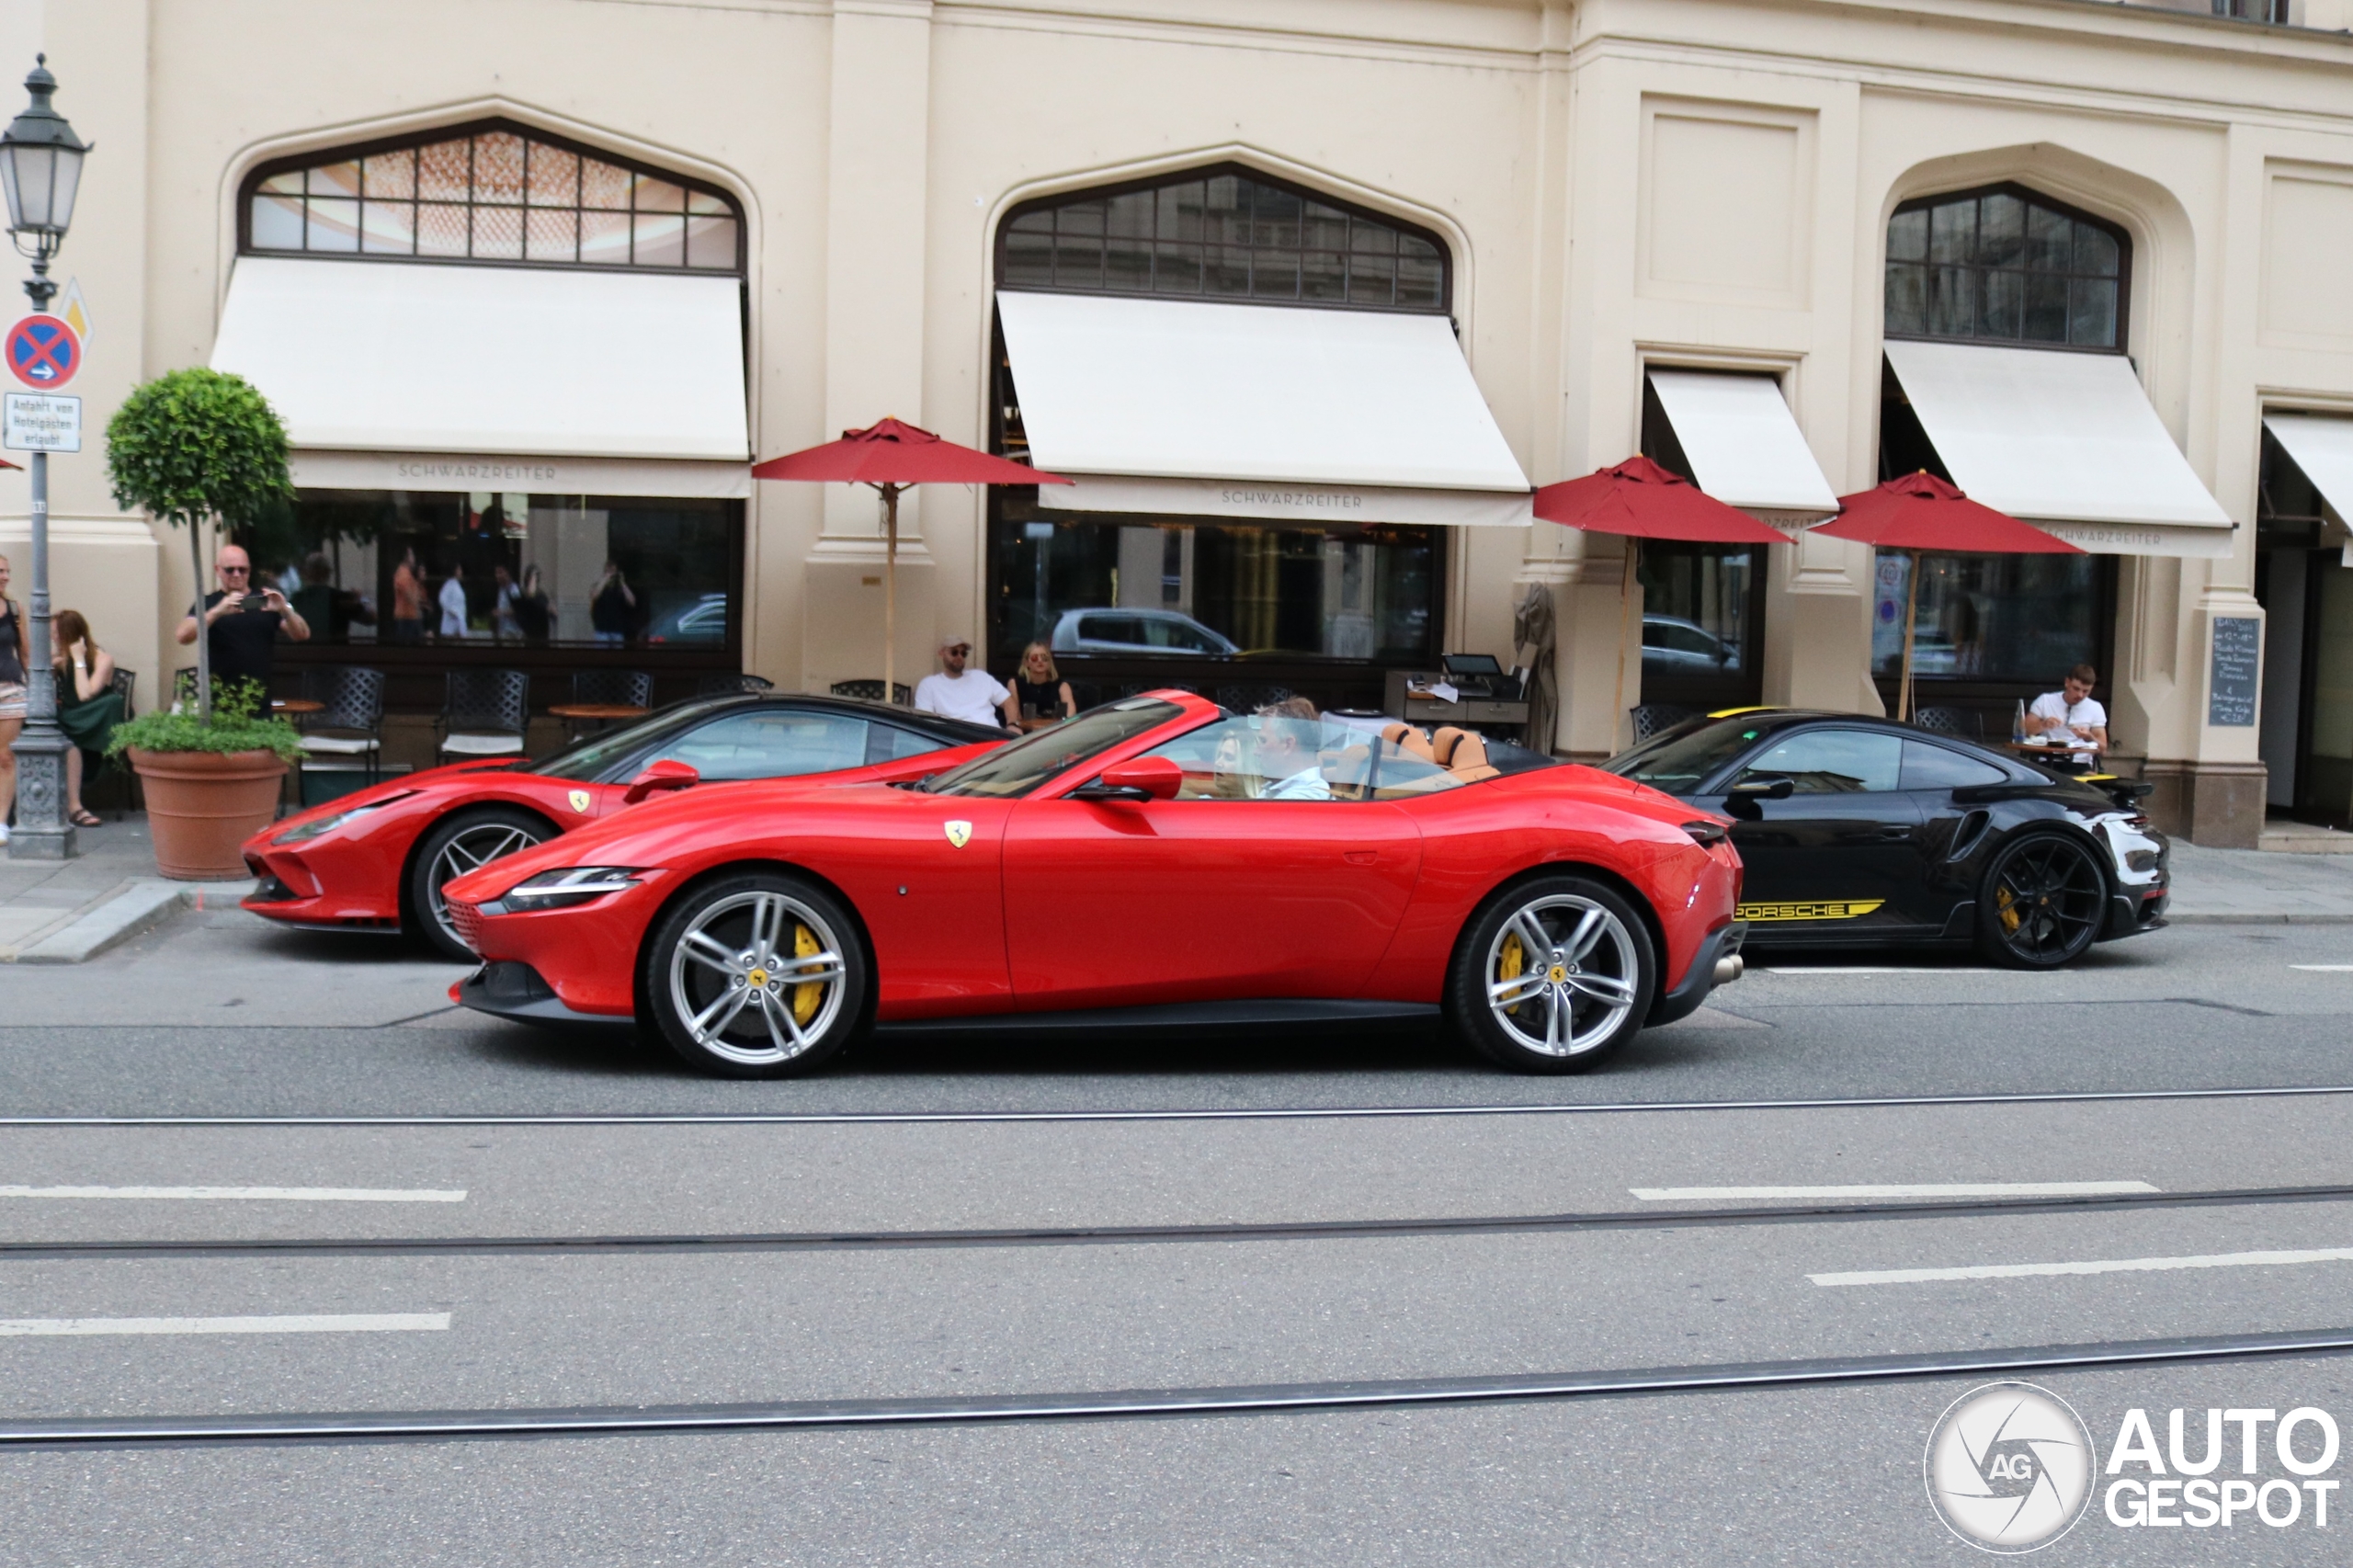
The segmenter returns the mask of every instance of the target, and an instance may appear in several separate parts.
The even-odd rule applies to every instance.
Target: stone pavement
[[[33,948],[126,895],[139,892],[159,881],[143,812],[119,819],[109,816],[99,828],[77,830],[78,858],[62,862],[11,859],[0,849],[0,962],[13,962]],[[232,903],[251,885],[244,882],[171,884],[191,890],[217,890],[219,897]]]
[[[2216,922],[2353,923],[2353,858],[2325,853],[2294,853],[2204,847],[2176,839],[2171,848],[2175,892],[2166,915],[2172,922]]]
[[[14,962],[45,941],[50,947],[34,958],[74,962],[170,913],[159,885],[143,814],[80,831],[81,857],[66,862],[27,862],[0,858],[0,962]],[[2173,849],[2175,892],[2168,918],[2184,923],[2353,923],[2353,856],[2208,848],[2176,840]],[[176,906],[233,902],[250,889],[247,882],[168,884],[183,892]]]

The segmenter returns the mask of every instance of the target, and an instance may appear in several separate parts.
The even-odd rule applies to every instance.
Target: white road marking
[[[466,1189],[377,1189],[319,1187],[233,1187],[29,1186],[0,1185],[0,1199],[248,1200],[316,1202],[453,1203],[466,1199]]]
[[[2353,962],[2345,964],[2292,964],[2289,966],[2291,970],[2317,972],[2353,972]]]
[[[1785,976],[1904,974],[1932,975],[1967,975],[1995,973],[2031,975],[2048,971],[1997,970],[1988,967],[1863,966],[1823,966],[1770,967],[1750,971]]]
[[[2291,1265],[2327,1262],[2353,1262],[2353,1247],[2318,1249],[2260,1251],[2228,1254],[2109,1260],[1846,1272],[1808,1275],[1817,1286],[1836,1287],[2034,1277]]]
[[[2162,1189],[2143,1180],[2116,1181],[1945,1184],[1854,1184],[1848,1185],[1637,1187],[1629,1190],[1640,1199],[1655,1201],[1743,1199],[2029,1198],[2157,1193]]]
[[[442,1312],[397,1314],[336,1314],[198,1317],[0,1319],[0,1336],[48,1336],[396,1332],[433,1332],[449,1330],[452,1314]]]

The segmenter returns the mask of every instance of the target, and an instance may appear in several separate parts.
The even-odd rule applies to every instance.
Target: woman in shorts
[[[11,747],[21,731],[27,713],[26,669],[29,654],[27,619],[7,594],[10,572],[8,560],[0,555],[0,845],[6,842],[6,818],[12,813],[15,796],[15,765]]]

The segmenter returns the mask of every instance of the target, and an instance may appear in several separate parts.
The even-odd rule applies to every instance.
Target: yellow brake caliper
[[[1498,983],[1506,983],[1518,977],[1525,968],[1525,956],[1520,939],[1516,933],[1507,933],[1499,953],[1496,979]],[[1506,1008],[1506,1013],[1516,1013],[1520,1003],[1515,1003]]]
[[[812,982],[793,987],[792,1014],[796,1024],[806,1025],[813,1016],[820,1004],[824,987],[823,982]],[[797,958],[804,960],[817,955],[822,949],[813,932],[804,925],[797,924],[793,949]]]
[[[2021,923],[2021,916],[2016,907],[2013,894],[2007,887],[2001,887],[1996,891],[1997,915],[2006,934],[2016,934]]]

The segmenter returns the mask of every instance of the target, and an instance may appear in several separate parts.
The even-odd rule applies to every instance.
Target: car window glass
[[[2006,771],[1987,762],[1938,744],[1906,739],[1903,745],[1902,788],[1907,790],[1938,790],[2006,782],[2009,777]]]
[[[528,767],[529,772],[544,777],[579,781],[594,781],[619,762],[664,735],[675,733],[683,722],[737,702],[739,699],[723,697],[698,699],[667,707],[635,723],[599,733]]]
[[[930,792],[997,798],[1017,798],[1107,750],[1180,716],[1183,710],[1174,704],[1154,699],[1137,698],[1108,704],[995,750],[936,779],[926,786]]]
[[[1232,717],[1188,733],[1146,755],[1175,760],[1185,774],[1177,801],[1275,800],[1336,801],[1398,799],[1460,787],[1465,780],[1377,735],[1324,721],[1276,716]]]
[[[1608,761],[1603,767],[1671,794],[1691,794],[1724,765],[1766,733],[1756,725],[1735,720],[1709,724],[1682,733],[1658,737]]]
[[[872,764],[901,759],[944,748],[948,743],[925,734],[880,722],[870,724],[867,746],[866,762]]]
[[[1774,745],[1748,763],[1741,776],[1779,775],[1794,779],[1796,794],[1830,794],[1893,790],[1899,787],[1904,740],[1900,735],[1865,731],[1831,729],[1803,732]]]
[[[1089,616],[1081,622],[1081,635],[1085,640],[1133,644],[1142,641],[1135,618],[1123,616]]]
[[[647,760],[675,760],[693,767],[706,782],[788,777],[861,767],[865,761],[867,720],[844,715],[769,709],[731,715],[696,728]]]

